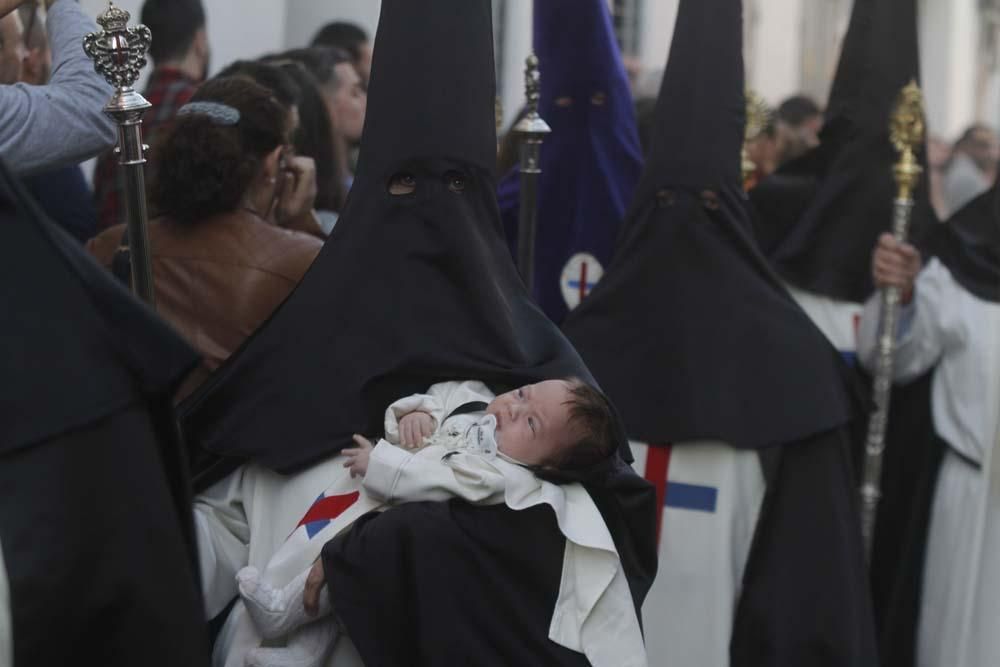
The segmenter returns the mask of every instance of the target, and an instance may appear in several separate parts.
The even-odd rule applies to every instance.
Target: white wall
[[[239,58],[252,58],[267,52],[307,44],[320,26],[337,18],[354,21],[374,34],[381,0],[205,0],[214,71]],[[976,50],[978,34],[977,0],[921,0],[922,77],[926,94],[929,126],[937,133],[951,139],[976,118],[975,100]],[[758,0],[759,20],[752,62],[747,62],[748,84],[773,103],[801,90],[803,48],[803,14],[822,0]],[[507,6],[502,69],[506,76],[497,84],[505,112],[505,124],[523,103],[523,64],[531,44],[531,0],[502,0]],[[661,69],[666,62],[679,0],[647,0],[643,10],[640,60],[647,71]],[[80,0],[85,11],[95,17],[107,6],[105,0]],[[116,4],[136,15],[143,0],[119,0]]]
[[[363,27],[374,38],[381,4],[380,0],[284,0],[284,3],[275,1],[274,5],[287,4],[284,40],[288,48],[307,45],[319,29],[328,22],[339,20],[351,21]]]
[[[285,26],[286,0],[203,0],[212,52],[211,70],[215,72],[237,59],[254,57],[284,48],[285,40]],[[131,25],[138,24],[142,0],[115,0],[116,5],[132,13]],[[95,18],[107,8],[106,0],[81,0],[81,5],[85,12]],[[322,4],[311,0],[298,0],[303,4]]]
[[[656,0],[647,2],[643,9],[642,19],[642,31],[640,37],[640,60],[645,71],[660,71],[664,69],[667,61],[679,4],[679,0]]]
[[[532,0],[502,0],[506,3],[504,31],[505,42],[501,51],[503,79],[497,82],[497,93],[500,97],[503,111],[502,127],[509,128],[525,101],[524,80],[525,61],[532,49],[533,35],[533,23]]]
[[[764,0],[758,4],[760,19],[755,37],[755,49],[752,62],[747,62],[748,84],[768,100],[779,100],[798,91],[801,85],[801,50],[802,0]],[[680,0],[648,0],[643,10],[640,61],[647,72],[662,70],[667,61]]]
[[[975,120],[975,98],[976,52],[979,34],[977,0],[921,0],[920,32],[922,77],[929,130],[949,140],[954,140],[965,127]]]

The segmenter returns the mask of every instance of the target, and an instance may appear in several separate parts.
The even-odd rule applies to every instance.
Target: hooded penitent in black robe
[[[653,144],[613,260],[597,288],[569,317],[563,328],[622,414],[630,437],[655,445],[713,440],[741,449],[759,450],[766,463],[767,489],[746,568],[730,646],[732,665],[874,665],[876,661],[872,615],[867,589],[846,429],[856,411],[847,369],[836,352],[789,296],[754,244],[741,186],[740,157],[744,123],[741,8],[739,0],[681,0],[668,64],[657,104]]]
[[[829,100],[819,146],[783,166],[749,192],[755,211],[754,225],[762,250],[783,280],[800,289],[836,300],[861,303],[874,291],[870,270],[870,255],[879,234],[890,230],[896,189],[891,168],[897,157],[889,139],[889,117],[898,92],[911,80],[919,80],[916,0],[856,0]],[[931,219],[925,193],[920,189],[912,233],[918,237]]]
[[[196,354],[147,309],[129,295],[82,251],[77,241],[51,223],[4,166],[0,165],[0,342],[0,512],[0,547],[8,581],[14,664],[28,666],[81,664],[124,665],[208,665],[208,650],[194,549],[189,478],[171,407],[171,395],[178,382],[197,362]]]
[[[387,404],[446,379],[481,379],[496,391],[529,382],[572,375],[593,380],[571,345],[529,298],[514,267],[503,236],[495,195],[494,71],[490,3],[486,0],[441,0],[433,3],[387,0],[382,3],[361,153],[353,189],[337,227],[300,285],[270,319],[182,407],[182,424],[193,448],[202,487],[241,463],[250,460],[280,472],[299,471],[342,450],[355,432],[378,436]],[[585,659],[546,639],[564,551],[552,512],[482,508],[453,503],[403,505],[361,522],[323,551],[338,613],[368,666],[415,664],[577,664]],[[623,561],[637,610],[655,573],[654,498],[651,487],[625,465],[631,458],[623,436],[619,455],[586,478],[586,485],[607,523]],[[396,174],[408,174],[416,188],[411,195],[390,195],[388,184]]]
[[[936,433],[931,410],[931,389],[936,367],[908,385],[893,387],[883,463],[880,499],[871,567],[873,591],[879,625],[880,650],[883,667],[909,667],[915,664],[916,642],[930,516],[939,469],[948,444]],[[1000,304],[1000,186],[995,185],[954,214],[946,223],[933,225],[917,243],[925,263],[934,257],[947,267],[955,281],[977,298]]]

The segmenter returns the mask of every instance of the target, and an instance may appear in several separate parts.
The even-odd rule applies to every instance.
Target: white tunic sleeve
[[[482,382],[476,381],[434,383],[425,394],[418,394],[405,397],[391,404],[386,411],[384,428],[386,440],[393,444],[399,444],[399,419],[412,412],[419,411],[429,414],[435,421],[434,427],[436,431],[445,419],[457,408],[469,402],[490,402],[495,396]]]
[[[369,494],[387,503],[430,501],[444,501],[454,498],[460,498],[475,504],[496,504],[504,501],[505,479],[502,473],[482,456],[454,450],[449,452],[440,446],[433,446],[414,454],[381,440],[372,452],[363,484]]]
[[[936,259],[932,259],[918,277],[915,286],[913,303],[900,309],[899,326],[897,330],[893,374],[897,382],[909,382],[927,371],[937,363],[955,335],[948,312],[948,295],[950,283],[946,270]],[[880,311],[880,296],[877,292],[866,302],[858,332],[858,357],[867,370],[874,370],[877,357],[877,333]]]
[[[211,618],[221,612],[238,593],[235,577],[237,572],[248,564],[249,554],[250,530],[244,505],[243,477],[247,466],[243,466],[196,497],[194,503],[194,515],[200,567],[207,617]]]

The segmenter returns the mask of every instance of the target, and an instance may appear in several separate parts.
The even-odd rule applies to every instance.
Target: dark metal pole
[[[520,160],[520,173],[521,185],[518,236],[518,266],[524,283],[530,294],[534,283],[534,273],[535,241],[537,224],[537,209],[538,183],[541,172],[540,163],[540,150],[543,139],[551,130],[538,113],[538,105],[540,93],[540,77],[537,58],[532,52],[526,60],[525,74],[527,113],[512,130],[521,135]]]
[[[142,142],[141,126],[143,113],[153,106],[132,88],[146,62],[146,53],[151,42],[151,33],[145,25],[128,28],[130,14],[109,2],[108,9],[96,19],[103,31],[88,34],[84,40],[85,53],[94,60],[94,68],[117,90],[103,110],[118,123],[119,142],[116,151],[126,184],[124,203],[127,223],[133,292],[149,305],[155,308],[152,269],[147,227],[148,217],[144,173],[146,147]]]

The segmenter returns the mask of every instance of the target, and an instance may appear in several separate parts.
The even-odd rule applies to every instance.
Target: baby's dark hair
[[[570,397],[564,404],[569,407],[569,424],[578,435],[576,441],[564,450],[557,460],[550,462],[547,467],[564,472],[588,471],[610,457],[617,447],[617,432],[612,408],[607,398],[580,378],[570,377],[563,380],[569,384]]]

